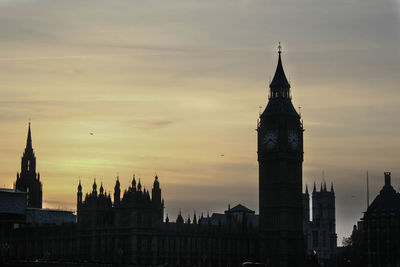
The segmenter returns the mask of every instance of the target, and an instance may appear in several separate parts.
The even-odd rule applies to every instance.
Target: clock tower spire
[[[260,122],[258,126],[259,195],[260,225],[260,232],[262,239],[261,255],[265,255],[264,262],[268,262],[273,266],[285,267],[290,266],[301,266],[303,260],[302,197],[302,173],[303,151],[303,129],[300,118],[291,101],[290,86],[283,69],[280,44],[279,43],[278,62],[274,77],[270,85],[270,93],[268,103],[264,111],[260,116]]]

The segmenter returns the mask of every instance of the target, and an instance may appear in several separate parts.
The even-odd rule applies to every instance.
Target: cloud
[[[177,122],[173,121],[164,119],[154,119],[148,118],[150,119],[137,119],[129,120],[125,121],[122,123],[123,127],[132,128],[137,128],[145,130],[153,130],[167,127],[172,126],[172,125]]]

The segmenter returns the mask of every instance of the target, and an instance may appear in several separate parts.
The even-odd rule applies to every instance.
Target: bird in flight
[[[93,136],[95,134],[93,132],[89,132],[89,134]]]

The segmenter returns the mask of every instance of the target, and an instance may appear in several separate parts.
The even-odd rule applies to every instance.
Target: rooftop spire
[[[28,132],[27,141],[26,149],[32,149],[32,145],[31,132],[31,124],[29,120]]]
[[[305,192],[308,196],[309,193],[308,192],[308,185],[306,183],[306,188]]]
[[[282,53],[281,48],[282,48],[280,43],[279,41],[278,52],[278,62],[276,70],[273,78],[271,83],[270,84],[270,88],[271,98],[283,97],[284,98],[290,98],[289,89],[290,89],[290,85],[287,79],[282,65],[281,54]]]

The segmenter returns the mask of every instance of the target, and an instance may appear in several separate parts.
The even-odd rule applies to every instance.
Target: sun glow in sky
[[[365,174],[369,170],[372,200],[383,185],[383,171],[392,171],[393,184],[397,190],[400,185],[400,89],[399,4],[395,1],[358,0],[352,1],[255,1],[250,0],[190,1],[130,1],[46,0],[4,1],[0,2],[0,185],[12,188],[26,141],[28,119],[32,121],[33,146],[37,157],[37,167],[43,183],[45,207],[74,209],[76,204],[76,187],[81,177],[84,192],[89,192],[94,178],[111,192],[118,174],[123,189],[129,186],[134,172],[148,190],[152,185],[155,173],[159,175],[167,212],[173,221],[180,209],[184,215],[205,212],[222,212],[230,205],[241,203],[258,211],[258,165],[256,159],[256,122],[261,104],[265,108],[268,93],[267,88],[276,66],[278,41],[282,41],[284,69],[291,82],[294,106],[300,106],[305,128],[305,154],[303,180],[311,188],[314,181],[319,185],[324,171],[327,183],[333,182],[335,186],[338,245],[362,215],[366,205]]]

